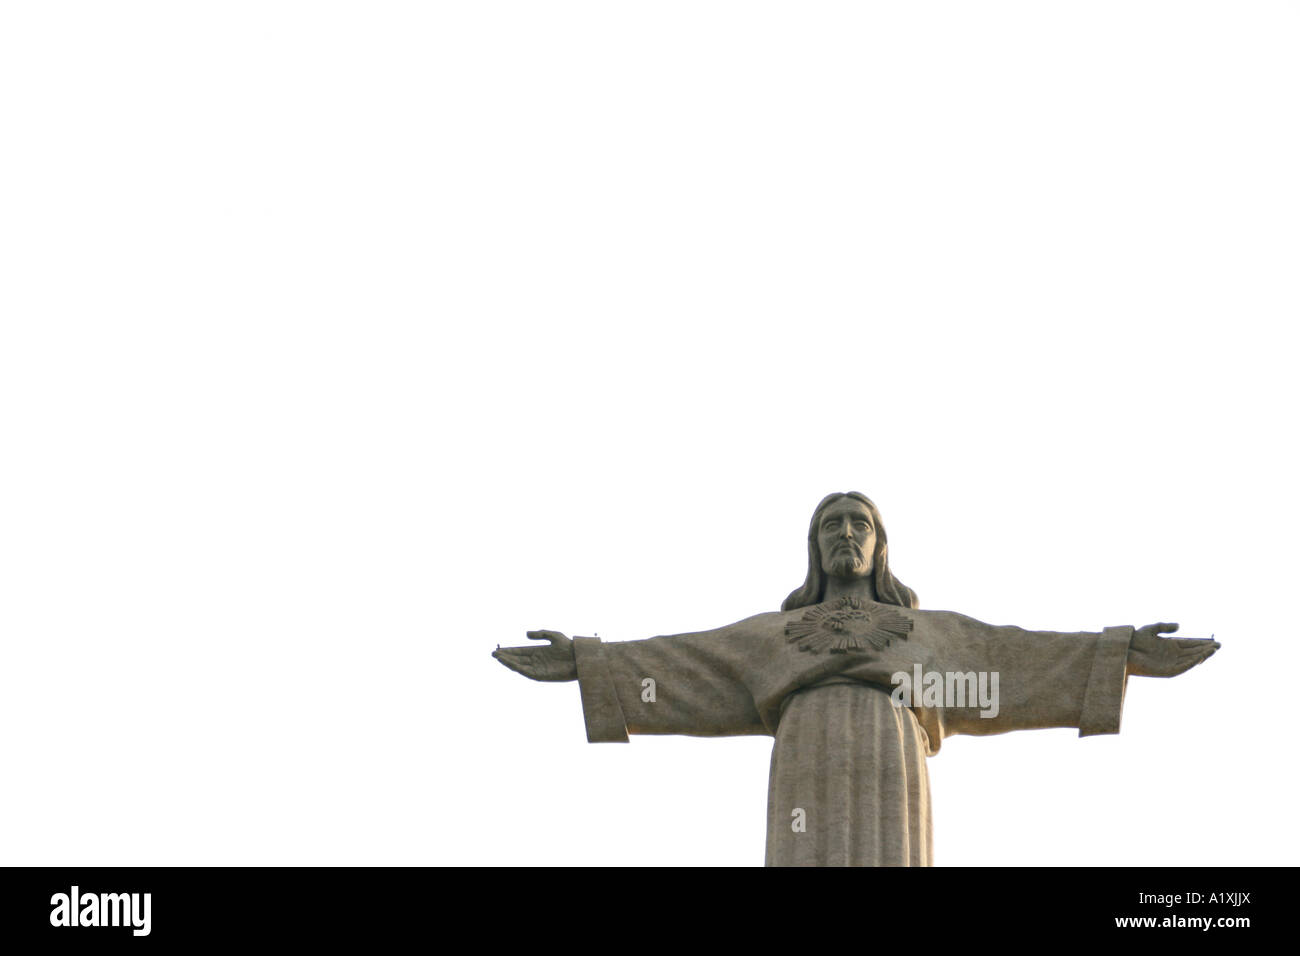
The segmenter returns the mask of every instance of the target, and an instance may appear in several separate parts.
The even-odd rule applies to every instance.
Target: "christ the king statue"
[[[578,681],[589,742],[627,742],[629,734],[773,735],[768,796],[766,865],[932,865],[933,857],[927,757],[936,754],[945,736],[1060,727],[1078,728],[1080,736],[1118,732],[1128,676],[1175,677],[1211,656],[1220,646],[1212,640],[1164,638],[1177,624],[1109,627],[1098,633],[1065,633],[989,625],[957,613],[918,609],[917,597],[889,569],[886,534],[876,506],[861,493],[832,493],[819,504],[809,526],[807,580],[774,611],[714,630],[613,643],[551,631],[528,632],[543,645],[498,649],[492,655],[505,666],[537,681]],[[994,689],[995,703],[974,692]]]

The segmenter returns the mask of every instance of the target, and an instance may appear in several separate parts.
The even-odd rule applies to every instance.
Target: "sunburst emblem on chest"
[[[785,633],[789,642],[798,642],[799,650],[816,654],[828,650],[832,653],[864,652],[869,648],[881,650],[894,638],[906,639],[913,626],[912,620],[893,607],[874,603],[853,597],[845,597],[835,601],[816,605],[808,609],[800,619],[785,624]]]

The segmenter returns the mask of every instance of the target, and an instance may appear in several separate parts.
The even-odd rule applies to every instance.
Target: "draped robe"
[[[932,865],[933,851],[926,758],[937,753],[945,736],[1059,727],[1078,728],[1080,736],[1118,732],[1127,678],[1126,661],[1133,628],[1125,626],[1094,632],[1062,633],[989,625],[955,612],[889,608],[869,602],[865,607],[910,619],[911,631],[881,647],[843,653],[802,651],[785,629],[803,619],[808,609],[762,614],[718,629],[625,642],[575,637],[574,648],[587,733],[590,742],[628,742],[628,734],[676,734],[698,736],[769,735],[775,737],[769,781],[766,864],[771,865]],[[962,706],[926,706],[919,692],[907,707],[892,700],[894,673],[914,674],[918,664],[923,672],[999,674],[997,716],[982,716],[976,701]],[[653,699],[645,690],[653,679]]]

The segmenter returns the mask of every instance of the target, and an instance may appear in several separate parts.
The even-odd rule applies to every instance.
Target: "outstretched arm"
[[[954,733],[987,735],[1025,729],[1077,727],[1081,736],[1118,733],[1128,676],[1176,676],[1209,657],[1220,646],[1214,641],[1163,638],[1158,635],[1176,629],[1176,625],[1154,624],[1139,628],[1117,627],[1095,632],[1064,633],[991,626],[960,615],[945,615],[946,649],[943,666],[959,671],[985,672],[997,676],[998,700],[989,708],[947,706],[929,716],[940,724],[943,737]]]
[[[543,646],[498,649],[492,653],[503,665],[532,679],[544,681],[578,681],[590,742],[626,742],[629,733],[720,736],[768,733],[756,710],[752,694],[742,678],[745,655],[757,649],[744,622],[710,631],[658,637],[639,641],[605,643],[596,638],[569,638],[557,631],[529,631],[528,637],[549,642]]]

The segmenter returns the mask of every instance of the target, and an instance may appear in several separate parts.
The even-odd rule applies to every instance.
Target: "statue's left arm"
[[[1220,647],[1214,641],[1164,638],[1159,634],[1175,630],[1177,625],[1157,624],[1135,629],[1131,626],[1111,627],[1099,632],[1051,632],[988,625],[962,615],[943,613],[935,663],[958,673],[973,673],[998,691],[992,706],[944,706],[934,713],[942,736],[957,734],[996,734],[1015,730],[1065,727],[1078,729],[1080,736],[1119,733],[1128,676],[1175,676],[1204,660]]]

